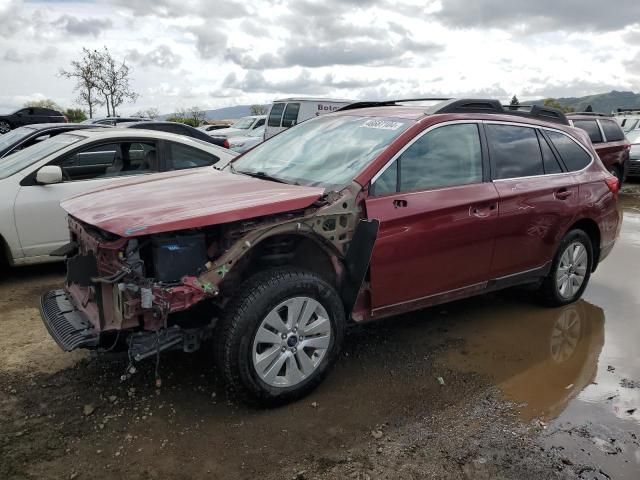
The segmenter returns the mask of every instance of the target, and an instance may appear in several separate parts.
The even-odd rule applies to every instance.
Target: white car
[[[225,147],[238,153],[242,153],[252,148],[262,142],[263,140],[265,128],[264,126],[253,130],[245,136],[232,137],[225,140],[224,145]]]
[[[268,119],[264,139],[268,139],[284,130],[314,117],[333,112],[354,103],[352,100],[340,99],[316,98],[294,97],[296,98],[289,98],[275,99],[269,110]]]
[[[112,128],[114,129],[84,130],[61,134],[8,156],[0,160],[0,242],[9,265],[22,265],[61,260],[60,257],[50,256],[51,252],[69,242],[69,236],[65,213],[59,205],[62,199],[94,189],[120,178],[135,175],[215,165],[224,167],[237,153],[190,137],[158,131]],[[135,210],[136,205],[132,204],[130,209]]]
[[[256,116],[247,116],[240,119],[233,123],[230,127],[206,132],[214,138],[222,138],[220,139],[229,138],[235,136],[246,135],[256,129],[264,126],[266,121],[266,115],[260,115]]]

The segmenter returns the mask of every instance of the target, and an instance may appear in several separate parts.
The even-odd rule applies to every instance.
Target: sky
[[[365,0],[74,0],[0,0],[0,113],[17,109],[27,101],[48,98],[65,107],[77,107],[73,81],[61,77],[58,72],[78,56],[82,48],[107,48],[132,68],[132,88],[141,95],[135,104],[122,105],[119,114],[130,114],[152,107],[164,113],[194,106],[211,109],[242,104],[268,103],[282,96],[315,96],[364,100],[438,96],[490,97],[508,101],[514,93],[521,99],[583,95],[618,90],[640,91],[640,0]]]

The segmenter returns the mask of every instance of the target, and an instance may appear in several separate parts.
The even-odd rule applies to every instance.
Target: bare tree
[[[265,105],[255,104],[250,106],[250,114],[253,115],[266,115],[267,113],[267,108]]]
[[[95,107],[105,104],[99,98],[99,80],[100,56],[97,51],[93,51],[83,47],[80,60],[72,60],[70,70],[60,69],[60,75],[66,78],[76,80],[76,85],[74,90],[79,92],[77,102],[88,107],[89,117],[92,119]]]
[[[34,107],[45,108],[55,110],[61,112],[64,110],[51,99],[42,99],[44,100],[30,101],[24,104],[25,107]]]
[[[143,110],[139,110],[136,114],[136,116],[143,118],[149,118],[153,120],[154,120],[160,115],[160,111],[157,108],[153,107],[151,108],[145,109]]]
[[[130,83],[130,76],[131,70],[124,60],[121,63],[112,56],[107,47],[104,47],[103,51],[98,53],[99,57],[98,84],[99,89],[105,100],[108,116],[116,116],[116,109],[126,101],[134,102],[139,98],[139,94],[135,93],[131,88]]]

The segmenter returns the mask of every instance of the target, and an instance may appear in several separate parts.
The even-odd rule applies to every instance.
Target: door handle
[[[395,208],[403,208],[408,206],[408,202],[406,200],[400,199],[395,199],[397,200],[393,200],[394,209]]]
[[[571,196],[572,192],[565,188],[563,188],[555,192],[555,197],[560,200],[565,200]]]
[[[481,218],[485,218],[489,216],[494,211],[498,208],[496,204],[490,204],[492,205],[480,206],[471,206],[470,211],[471,215]]]

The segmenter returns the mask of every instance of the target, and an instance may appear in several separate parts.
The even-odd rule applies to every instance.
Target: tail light
[[[223,143],[223,146],[228,149],[229,147],[230,149],[230,144],[228,140],[229,139],[225,139]]]
[[[605,181],[608,187],[612,193],[617,194],[619,191],[620,184],[618,178],[612,175],[605,178]]]

